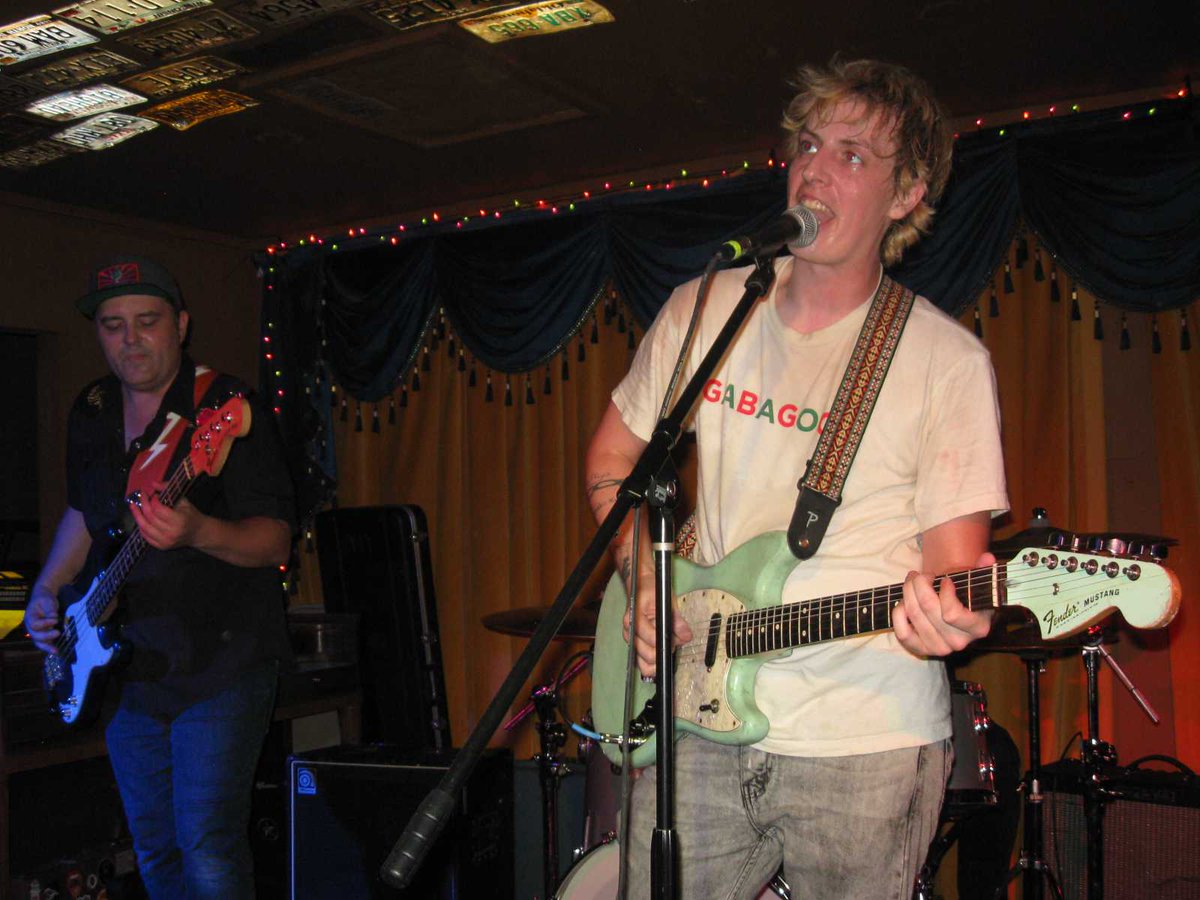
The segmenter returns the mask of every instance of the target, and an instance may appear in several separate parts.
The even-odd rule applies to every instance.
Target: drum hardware
[[[941,827],[931,843],[925,862],[918,874],[913,894],[914,900],[932,900],[934,880],[944,856],[959,837],[962,819],[978,811],[994,807],[997,802],[994,765],[988,742],[988,735],[991,721],[987,713],[985,692],[980,684],[970,682],[951,680],[952,741],[954,750],[954,761],[947,785],[941,819],[949,823],[944,832]]]
[[[536,714],[538,721],[539,751],[534,758],[538,765],[540,791],[542,795],[544,896],[553,898],[558,882],[559,849],[558,842],[558,782],[572,771],[560,752],[567,740],[567,728],[559,717],[561,688],[587,667],[591,652],[585,651],[569,658],[555,680],[534,688],[528,701],[502,727],[510,732],[531,715]],[[582,727],[564,717],[568,726],[586,738],[580,742],[579,759],[586,764],[585,807],[587,811],[583,845],[572,849],[574,865],[567,874],[569,878],[592,852],[613,842],[616,835],[616,819],[620,801],[609,783],[613,777],[607,759],[595,749],[597,743],[620,744],[624,738],[618,734],[598,733]],[[486,628],[499,633],[522,637],[531,636],[547,613],[549,608],[533,606],[490,614],[481,620]],[[569,613],[555,639],[590,640],[594,638],[599,601],[585,604]],[[594,872],[607,871],[607,864],[593,859],[586,866],[589,882],[598,877]],[[642,736],[629,739],[632,746],[638,746],[649,738]]]
[[[1055,898],[1063,900],[1063,891],[1051,868],[1042,857],[1043,839],[1043,796],[1041,788],[1040,715],[1040,675],[1045,669],[1048,652],[1037,647],[1018,651],[1026,666],[1029,766],[1021,785],[1023,797],[1022,814],[1024,821],[1024,839],[1019,858],[995,893],[997,900],[1007,896],[1007,886],[1019,876],[1025,875],[1025,897],[1029,900],[1043,900],[1043,880],[1048,883]]]
[[[538,721],[539,751],[534,758],[538,765],[539,783],[542,797],[544,897],[552,897],[557,886],[558,866],[558,796],[559,780],[569,774],[570,769],[560,752],[567,740],[567,730],[559,718],[559,695],[562,685],[574,677],[587,666],[590,654],[584,653],[572,658],[554,681],[537,687],[532,691],[530,699],[503,727],[505,731],[510,731],[523,721],[532,713],[536,713]]]

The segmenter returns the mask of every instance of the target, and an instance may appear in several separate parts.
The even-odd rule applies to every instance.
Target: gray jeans
[[[728,747],[690,736],[677,743],[676,834],[681,859],[677,882],[682,900],[730,900],[755,897],[782,863],[795,900],[898,900],[912,896],[914,882],[936,828],[953,756],[950,739],[921,747],[845,757],[800,758],[770,754],[747,747]],[[628,898],[650,897],[650,842],[655,823],[655,769],[646,769],[634,787],[628,848]]]

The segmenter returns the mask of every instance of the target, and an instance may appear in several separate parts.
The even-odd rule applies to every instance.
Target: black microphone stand
[[[653,478],[648,498],[650,510],[651,544],[655,570],[656,635],[655,649],[657,694],[655,726],[658,737],[656,744],[656,824],[651,843],[651,896],[663,900],[673,900],[677,895],[674,817],[675,745],[673,738],[674,704],[672,560],[675,548],[675,527],[673,511],[677,500],[677,482],[673,463],[669,458],[663,468],[663,479]]]
[[[760,256],[746,282],[746,291],[665,419],[660,421],[629,476],[623,482],[614,503],[548,611],[442,779],[413,814],[381,868],[380,875],[385,883],[401,890],[408,885],[448,821],[462,789],[494,733],[609,546],[629,511],[657,489],[652,479],[661,472],[682,430],[682,425],[758,299],[767,293],[775,278],[772,256]],[[663,744],[673,744],[673,695],[660,689],[658,700],[658,752],[665,767],[657,772],[658,781],[674,780],[672,752],[662,757]],[[660,600],[658,624],[657,669],[660,688],[671,667],[672,610],[669,596]],[[671,826],[661,820],[665,810],[660,809],[655,844],[672,851]],[[659,888],[675,890],[673,855],[660,868]],[[660,894],[664,900],[675,900],[671,894]],[[656,591],[662,588],[661,579],[656,579]],[[669,790],[666,796],[669,805],[673,795]]]

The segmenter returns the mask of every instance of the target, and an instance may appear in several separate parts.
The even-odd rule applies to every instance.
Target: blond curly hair
[[[863,102],[869,114],[878,111],[894,143],[894,182],[897,197],[906,194],[920,181],[926,188],[923,198],[905,217],[891,224],[881,240],[880,256],[885,266],[897,264],[905,250],[927,233],[934,215],[934,206],[943,194],[950,172],[953,140],[942,109],[925,82],[903,66],[872,60],[845,61],[836,57],[825,67],[803,65],[790,82],[798,92],[785,109],[782,125],[786,135],[785,150],[789,161],[797,156],[800,130],[818,124],[826,124],[838,104],[846,100]]]

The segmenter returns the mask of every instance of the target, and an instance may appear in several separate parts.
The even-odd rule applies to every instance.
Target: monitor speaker
[[[506,750],[487,750],[465,786],[452,817],[410,885],[402,892],[385,885],[378,872],[416,809],[445,774],[454,757],[447,754],[418,756],[385,746],[339,747],[289,758],[289,815],[290,897],[294,900],[376,900],[401,896],[407,900],[452,900],[467,897],[511,898],[513,893],[513,783],[511,754]]]
[[[1106,900],[1197,900],[1200,896],[1200,784],[1194,776],[1174,772],[1120,770],[1104,780],[1103,824],[1102,831],[1103,889]],[[1067,900],[1087,898],[1087,848],[1082,773],[1076,760],[1045,766],[1043,781],[1043,857],[1055,874]]]

